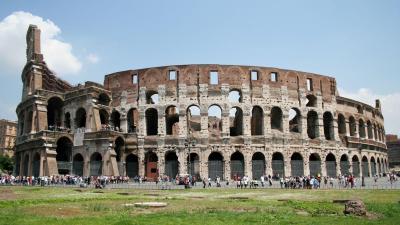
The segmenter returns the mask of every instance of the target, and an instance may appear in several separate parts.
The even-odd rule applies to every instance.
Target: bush
[[[0,170],[4,171],[9,173],[13,171],[14,166],[14,162],[13,159],[7,156],[1,156],[0,154]]]

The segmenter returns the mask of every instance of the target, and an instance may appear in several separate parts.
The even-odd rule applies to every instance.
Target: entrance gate
[[[208,170],[209,178],[213,179],[213,180],[217,178],[215,177],[220,177],[222,180],[224,177],[224,167],[223,158],[221,154],[216,152],[214,152],[210,154],[208,161]]]

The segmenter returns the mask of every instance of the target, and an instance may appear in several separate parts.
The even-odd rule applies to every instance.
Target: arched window
[[[360,138],[364,138],[366,137],[365,124],[363,120],[361,118],[359,121],[359,134]]]
[[[165,112],[166,130],[166,134],[169,135],[178,135],[179,129],[179,116],[178,112],[179,110],[174,106],[168,106]]]
[[[217,105],[213,105],[209,107],[208,112],[208,127],[209,133],[211,137],[219,137],[222,130],[222,112],[221,108]]]
[[[354,117],[352,115],[349,119],[350,131],[350,136],[354,137],[356,133],[357,126],[356,125],[356,121]]]
[[[326,140],[334,140],[334,128],[333,117],[331,113],[329,112],[325,112],[323,116],[324,128],[324,133]]]
[[[319,137],[319,129],[318,118],[318,114],[314,111],[310,111],[307,115],[307,130],[308,136],[310,139],[314,139],[318,137]]]
[[[316,96],[312,95],[307,95],[306,98],[307,98],[306,107],[317,107],[317,100]]]
[[[47,111],[48,128],[51,130],[55,129],[55,127],[61,127],[62,119],[61,120],[62,116],[63,101],[58,97],[53,97],[48,100]]]
[[[102,105],[109,106],[111,100],[110,98],[107,94],[103,93],[101,93],[98,98],[98,104]]]
[[[129,110],[127,114],[128,132],[129,133],[133,133],[137,132],[138,128],[138,124],[139,118],[138,110],[135,108],[133,108]]]
[[[341,114],[339,114],[338,117],[338,131],[340,135],[346,135],[346,122],[345,117]]]
[[[158,92],[154,91],[147,91],[146,94],[146,103],[149,104],[158,104],[159,102],[159,97]]]
[[[189,107],[188,106],[187,115],[188,126],[189,132],[191,132],[193,135],[196,131],[197,132],[201,131],[201,119],[200,108],[197,106],[193,105]]]
[[[157,110],[153,108],[148,108],[145,113],[146,121],[147,134],[148,136],[157,135],[158,133],[158,114]]]
[[[254,106],[252,111],[251,124],[251,134],[254,135],[263,135],[264,133],[264,114],[262,109],[258,106]]]
[[[289,110],[289,126],[290,132],[296,133],[300,133],[301,131],[301,116],[300,112],[297,108],[293,108]]]
[[[229,93],[229,97],[228,95],[229,102],[233,103],[237,103],[242,102],[242,96],[240,90],[233,89],[233,91],[232,89]]]
[[[235,107],[231,108],[229,117],[230,123],[230,136],[239,136],[243,134],[243,114],[242,110],[238,107]]]
[[[114,110],[111,115],[111,122],[114,129],[114,130],[119,131],[120,131],[120,113],[118,111]]]
[[[83,108],[79,108],[76,112],[75,120],[76,128],[85,128],[86,126],[86,110]]]
[[[283,117],[282,110],[278,107],[273,107],[271,111],[271,129],[279,130],[281,131],[283,130],[282,125],[282,115]]]

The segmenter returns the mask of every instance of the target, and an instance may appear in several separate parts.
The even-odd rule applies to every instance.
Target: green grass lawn
[[[62,188],[18,187],[0,187],[0,224],[41,224],[81,224],[85,225],[94,224],[199,224],[333,224],[400,224],[400,190],[244,190],[224,189],[152,191],[148,190],[103,190]],[[343,215],[344,205],[331,202],[340,199],[360,199],[364,201],[370,213],[368,218],[349,216]],[[150,201],[165,202],[169,205],[165,208],[152,209],[148,208],[139,208],[125,205],[140,202],[148,202]]]

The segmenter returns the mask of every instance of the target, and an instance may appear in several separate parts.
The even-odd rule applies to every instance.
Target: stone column
[[[140,147],[139,146],[138,153],[138,160],[139,166],[138,170],[139,176],[144,177],[145,175],[145,159],[144,148]]]
[[[305,154],[303,158],[304,168],[304,174],[302,175],[306,176],[310,175],[310,165],[309,158],[308,154]]]

